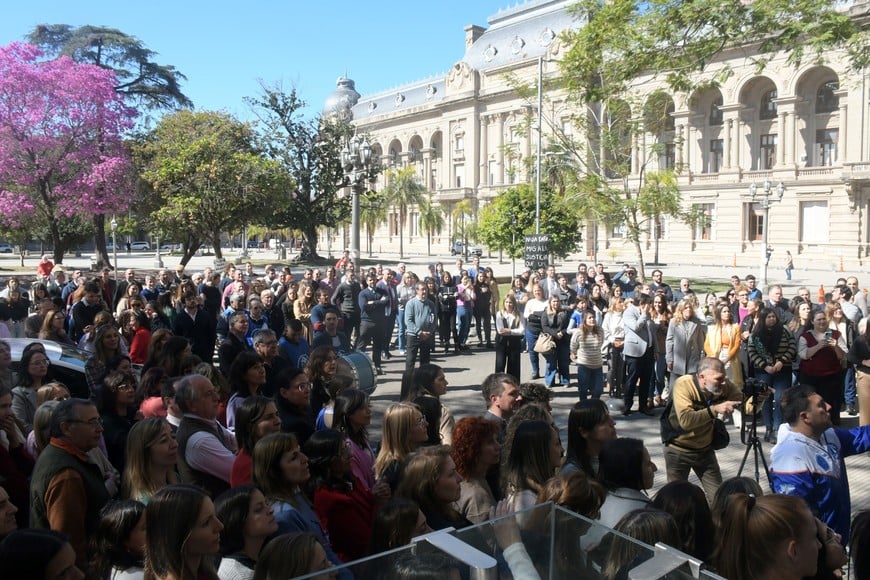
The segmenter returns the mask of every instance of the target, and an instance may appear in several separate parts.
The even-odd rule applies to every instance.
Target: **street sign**
[[[539,268],[546,268],[549,263],[549,234],[533,234],[525,236],[524,245],[524,256],[526,267],[535,270]]]

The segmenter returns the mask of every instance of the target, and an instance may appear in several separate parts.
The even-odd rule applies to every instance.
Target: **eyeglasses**
[[[120,385],[116,388],[116,390],[121,391],[131,391],[135,390],[135,385],[129,383],[125,383]]]
[[[305,383],[300,383],[296,385],[291,386],[291,388],[300,391],[306,391],[311,389],[311,383],[309,382],[303,382]]]
[[[34,359],[36,360],[32,360],[28,363],[31,365],[42,366],[49,366],[51,362],[47,359]]]
[[[95,418],[86,421],[82,420],[71,420],[67,422],[72,423],[83,424],[93,428],[103,425],[103,420],[100,418]]]
[[[423,415],[422,415],[416,419],[416,423],[419,425],[428,425],[428,421],[427,421],[425,416]]]

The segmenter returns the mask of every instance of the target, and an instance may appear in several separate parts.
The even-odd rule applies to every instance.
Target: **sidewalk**
[[[798,287],[807,286],[814,297],[821,284],[828,292],[838,277],[846,277],[853,274],[857,275],[862,288],[870,286],[870,277],[860,272],[840,272],[829,269],[797,269],[793,271],[793,280],[787,281],[781,268],[768,269],[769,284],[783,285],[785,297],[794,296]],[[676,279],[687,277],[693,280],[714,280],[726,282],[735,274],[743,278],[750,273],[760,277],[759,268],[735,268],[730,266],[685,264],[663,257],[666,265],[646,266],[647,277],[654,268],[662,269],[665,278]],[[398,253],[382,253],[369,257],[364,254],[361,261],[365,266],[379,264],[393,268],[401,261],[411,270],[419,274],[427,272],[427,265],[440,262],[452,273],[455,269],[455,262],[460,256],[451,256],[447,253],[429,256],[423,255],[409,255],[400,261]],[[18,255],[0,254],[0,278],[6,278],[19,272],[28,278],[35,273],[40,256],[34,255],[25,258],[25,269],[20,271]],[[138,272],[156,271],[154,252],[135,252],[129,255],[118,253],[119,273],[128,268],[132,268]],[[510,260],[504,259],[500,262],[495,254],[492,258],[485,256],[481,257],[481,263],[492,268],[500,281],[508,282],[514,272],[521,273],[524,268],[524,261],[517,259],[514,266]],[[277,266],[289,264],[294,275],[306,265],[289,262],[296,256],[292,254],[284,261],[278,261],[276,252],[267,250],[251,250],[249,259],[256,264],[255,271],[262,271],[262,265],[269,263]],[[75,269],[90,270],[92,254],[82,254],[80,258],[66,257],[62,265],[68,271]],[[214,255],[193,257],[186,267],[188,272],[197,271],[214,264]],[[579,255],[557,263],[557,272],[573,275],[582,259]],[[172,269],[179,261],[179,255],[160,254],[165,268]],[[618,272],[623,263],[612,263],[604,261],[607,272]],[[238,249],[224,252],[224,258],[229,264],[238,256]]]

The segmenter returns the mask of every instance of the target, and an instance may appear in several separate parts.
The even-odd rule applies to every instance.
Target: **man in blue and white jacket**
[[[851,502],[844,458],[870,450],[870,426],[848,429],[832,428],[829,405],[812,387],[802,385],[785,390],[781,402],[784,421],[778,433],[778,443],[771,452],[770,483],[775,493],[802,497],[817,517],[842,536],[843,543],[848,545],[850,526]]]

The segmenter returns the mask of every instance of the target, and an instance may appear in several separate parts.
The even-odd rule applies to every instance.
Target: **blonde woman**
[[[125,498],[135,500],[147,505],[154,494],[165,486],[179,483],[175,470],[178,454],[178,445],[169,423],[164,418],[146,418],[134,424],[128,435],[126,445],[126,461],[124,472],[122,493]]]
[[[302,286],[298,292],[298,297],[293,304],[293,310],[294,318],[300,321],[303,325],[303,335],[310,344],[313,339],[313,328],[311,320],[311,311],[315,305],[314,294],[314,287],[307,283]]]
[[[739,353],[741,339],[739,326],[731,320],[731,308],[726,305],[719,305],[715,311],[714,324],[708,327],[704,345],[704,350],[709,357],[717,358],[724,363],[727,378],[738,387],[742,387],[743,379]]]
[[[696,316],[697,302],[693,297],[686,297],[679,301],[669,325],[666,341],[666,360],[668,369],[670,373],[670,383],[671,387],[680,376],[697,372],[700,361],[704,355],[704,345],[706,334],[705,324]]]
[[[383,421],[383,436],[380,449],[374,465],[375,480],[385,479],[394,493],[398,486],[402,464],[412,452],[416,450],[428,440],[428,423],[423,412],[418,405],[407,402],[391,404],[386,410]]]

